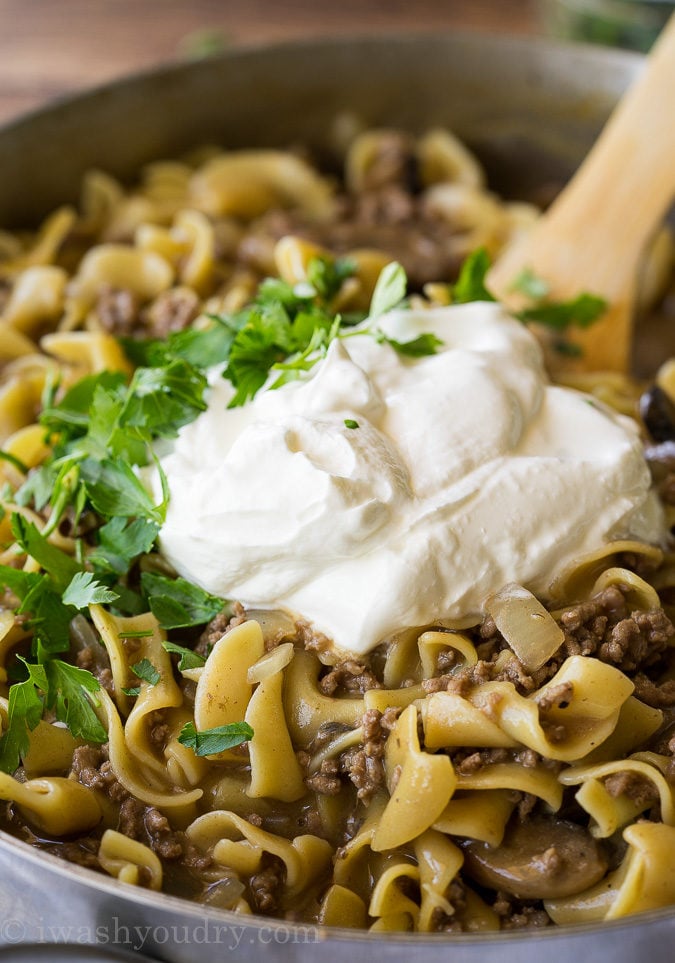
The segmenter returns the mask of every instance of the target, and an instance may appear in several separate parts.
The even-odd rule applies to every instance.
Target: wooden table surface
[[[466,27],[515,33],[534,33],[540,31],[535,0],[0,0],[0,123],[56,97],[141,69],[182,57],[202,55],[208,45],[245,44],[300,37],[400,30],[448,29]]]

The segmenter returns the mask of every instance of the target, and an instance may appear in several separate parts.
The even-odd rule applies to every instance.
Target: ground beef
[[[93,869],[99,869],[98,851],[100,844],[100,839],[96,834],[79,838],[75,841],[42,846],[43,849],[73,864]]]
[[[308,651],[318,653],[325,651],[332,648],[332,642],[326,635],[314,629],[311,623],[300,618],[296,623],[296,637],[299,643]]]
[[[309,776],[305,779],[305,783],[308,788],[323,795],[338,795],[341,789],[342,784],[339,774],[339,765],[337,759],[327,759],[322,761],[321,766],[319,771]]]
[[[161,339],[167,338],[169,334],[183,330],[191,324],[199,314],[200,306],[200,301],[196,293],[188,287],[176,287],[161,293],[143,314],[143,322],[148,336]]]
[[[431,932],[464,932],[464,925],[453,915],[465,911],[467,905],[466,898],[466,888],[462,882],[456,879],[449,884],[445,897],[454,910],[454,914],[446,913],[441,907],[436,907],[432,912],[430,926]]]
[[[145,811],[144,822],[145,828],[149,837],[151,847],[161,859],[169,861],[176,861],[184,855],[184,833],[173,831],[167,818],[155,807],[150,807]]]
[[[367,710],[362,717],[363,739],[363,747],[358,749],[349,749],[340,756],[340,770],[346,774],[357,789],[357,798],[367,804],[376,792],[385,785],[384,753],[387,739],[396,722],[400,709],[391,706],[382,713],[376,709]]]
[[[515,791],[513,795],[513,800],[516,805],[516,812],[518,819],[522,822],[526,821],[528,816],[533,812],[539,801],[538,797],[531,793],[524,793]]]
[[[630,618],[624,619],[612,628],[609,639],[602,644],[598,653],[600,659],[618,665],[621,670],[628,673],[634,671],[640,666],[653,664],[671,642],[675,634],[672,623],[661,609],[649,612],[633,612]]]
[[[502,748],[488,748],[484,749],[470,748],[459,748],[448,752],[455,769],[463,775],[475,774],[487,766],[503,763],[514,762],[525,768],[535,768],[540,766],[557,772],[560,768],[560,763],[554,760],[549,760],[533,750],[526,748],[518,750]]]
[[[375,143],[375,151],[369,158],[361,174],[359,189],[365,193],[370,193],[391,186],[398,186],[412,191],[416,189],[418,181],[414,139],[407,133],[395,130],[384,130],[378,133]]]
[[[74,750],[71,774],[87,787],[103,793],[115,802],[122,802],[129,797],[129,793],[119,782],[108,759],[107,747],[82,746]]]
[[[278,892],[283,884],[285,877],[285,866],[279,858],[274,856],[268,856],[266,866],[250,879],[251,902],[254,912],[265,914],[274,914],[278,907]]]
[[[465,667],[448,677],[447,686],[447,691],[465,698],[467,697],[474,687],[493,680],[496,670],[493,664],[484,660],[479,660],[474,666],[470,666]]]
[[[139,304],[131,290],[114,288],[109,285],[102,285],[95,306],[95,311],[102,327],[105,331],[118,337],[130,336],[136,328],[139,318]]]
[[[120,805],[117,830],[128,838],[137,840],[150,847],[163,861],[172,862],[180,861],[187,868],[193,871],[200,872],[211,864],[212,858],[196,849],[182,831],[177,831],[172,828],[167,817],[155,807],[148,807],[136,798],[129,796]]]
[[[145,832],[144,821],[145,805],[137,799],[133,797],[129,797],[122,802],[120,807],[118,820],[117,831],[131,839],[140,840],[144,838]]]
[[[463,775],[472,775],[490,765],[511,761],[511,755],[506,749],[500,748],[476,750],[461,750],[451,755],[453,765],[458,772]]]
[[[539,902],[519,900],[501,891],[497,895],[492,907],[500,918],[502,929],[540,928],[552,925],[552,921]]]
[[[273,252],[275,243],[284,236],[298,236],[340,255],[362,248],[382,251],[389,259],[403,263],[412,289],[419,290],[431,278],[450,281],[455,279],[467,252],[461,242],[461,232],[438,215],[419,190],[416,166],[412,154],[394,133],[389,143],[383,140],[377,156],[371,159],[359,190],[340,194],[335,200],[335,216],[326,223],[311,221],[299,211],[271,211],[259,217],[238,245],[236,259],[264,276],[274,267]]]
[[[646,808],[657,802],[659,798],[659,794],[653,782],[634,772],[622,771],[611,775],[605,778],[604,785],[610,795],[614,797],[625,795],[637,804]]]
[[[83,745],[74,750],[71,769],[71,774],[77,777],[78,781],[88,788],[96,788],[94,782],[100,776],[99,769],[102,764],[108,757],[104,748],[92,745]]]
[[[675,638],[675,630],[671,622],[661,608],[648,612],[639,611],[629,612],[624,591],[618,586],[610,586],[589,601],[570,608],[561,615],[560,623],[565,633],[564,655],[593,655],[604,661],[615,665],[623,672],[630,673],[641,667],[647,667],[656,663]]]
[[[236,601],[231,609],[225,608],[209,622],[201,634],[195,647],[195,651],[206,658],[213,647],[226,632],[246,621],[247,617],[245,610],[241,604]]]
[[[660,684],[655,683],[642,673],[638,673],[633,679],[635,686],[635,696],[641,701],[655,708],[667,709],[675,706],[675,680],[670,679]]]
[[[75,659],[77,666],[90,672],[97,680],[104,689],[112,696],[114,695],[114,686],[112,673],[106,651],[102,646],[86,646],[78,651]]]
[[[549,711],[553,708],[566,708],[574,692],[574,685],[570,682],[566,682],[551,687],[541,696],[536,699],[540,713]]]
[[[353,659],[349,659],[338,663],[324,676],[319,681],[319,687],[321,692],[326,695],[332,696],[338,691],[352,693],[357,692],[362,694],[371,689],[382,688],[382,685],[370,669]]]
[[[592,599],[567,608],[560,616],[559,622],[564,633],[564,641],[555,656],[536,672],[527,672],[515,656],[497,667],[497,656],[509,646],[500,635],[492,619],[488,616],[474,632],[479,661],[475,666],[457,670],[449,679],[447,689],[465,698],[475,686],[487,681],[508,681],[513,683],[520,694],[528,694],[535,691],[555,675],[565,659],[573,655],[591,656],[613,665],[630,676],[638,670],[656,666],[675,642],[675,629],[663,609],[630,612],[626,599],[628,589],[613,584]],[[652,693],[652,697],[659,700],[669,700],[671,696],[667,689],[661,694]],[[675,704],[675,692],[672,702],[654,702],[649,704]]]
[[[432,694],[441,691],[447,691],[452,681],[453,676],[449,674],[442,674],[442,675],[422,680],[422,687],[427,694]]]

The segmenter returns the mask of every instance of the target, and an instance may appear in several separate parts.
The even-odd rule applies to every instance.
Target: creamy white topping
[[[362,655],[396,629],[479,613],[487,596],[513,580],[545,595],[552,578],[575,557],[625,535],[657,542],[662,522],[635,426],[583,394],[547,384],[538,345],[526,328],[494,304],[476,303],[427,311],[398,311],[379,320],[387,335],[403,342],[430,330],[444,342],[436,355],[411,360],[364,334],[334,342],[308,378],[273,391],[263,390],[243,408],[227,409],[234,389],[214,373],[207,411],[181,431],[171,451],[160,459],[172,494],[160,541],[162,551],[180,574],[214,594],[256,606],[285,608],[308,618],[341,649]]]

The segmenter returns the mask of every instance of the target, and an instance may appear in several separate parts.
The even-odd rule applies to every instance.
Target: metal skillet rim
[[[573,925],[548,926],[544,928],[477,933],[442,934],[397,932],[375,933],[365,930],[331,927],[310,923],[294,923],[281,919],[253,914],[244,917],[232,911],[220,909],[161,892],[135,887],[86,867],[70,863],[55,855],[39,849],[0,830],[0,847],[14,849],[20,857],[35,864],[38,868],[46,862],[51,870],[67,879],[74,877],[85,887],[123,898],[138,905],[176,911],[199,920],[268,930],[277,927],[291,932],[296,928],[300,931],[317,930],[319,944],[332,939],[353,944],[365,940],[374,944],[400,942],[411,946],[447,944],[448,948],[456,944],[473,946],[487,944],[491,946],[502,943],[512,946],[526,941],[530,944],[536,939],[552,943],[570,936],[595,935],[605,934],[610,927],[615,932],[622,929],[654,925],[672,917],[675,911],[673,907],[649,911],[608,921],[603,920]]]
[[[373,934],[366,931],[329,927],[317,927],[320,941],[335,940],[347,945],[366,941],[370,945],[398,944],[413,947],[447,945],[494,946],[500,944],[511,947],[536,940],[550,944],[570,936],[594,935],[629,928],[648,927],[673,917],[673,906],[615,920],[521,931],[516,930],[482,934],[443,934],[401,933]],[[159,907],[203,920],[269,929],[276,926],[293,931],[294,924],[272,918],[253,915],[244,918],[230,911],[217,909],[173,896],[132,887],[87,868],[71,864],[56,856],[37,849],[0,830],[0,846],[37,867],[46,863],[50,870],[66,879],[73,879],[89,889],[121,897],[123,901],[149,907]],[[95,99],[138,84],[151,77],[176,77],[195,68],[201,61],[178,61],[125,75],[83,91],[69,92],[55,98],[44,106],[35,108],[12,119],[1,127],[3,131],[19,130],[46,116],[58,116],[59,112],[83,101]],[[554,44],[542,38],[504,36],[488,32],[463,30],[452,32],[453,37],[510,48],[515,51],[536,46],[543,51],[592,51],[592,58],[607,63],[630,63],[636,71],[643,59],[637,54],[605,48],[593,48],[572,44]],[[243,44],[207,59],[210,61],[241,59],[273,49],[303,50],[375,42],[371,34],[345,35],[332,38],[312,38],[281,41],[277,43]],[[380,42],[404,44],[439,41],[444,36],[427,30],[402,34],[393,31],[380,36]],[[296,924],[306,929],[308,924]]]
[[[503,34],[495,31],[464,28],[453,30],[436,31],[426,28],[403,32],[393,29],[379,34],[377,38],[366,32],[348,33],[330,36],[292,38],[271,42],[246,41],[201,58],[187,59],[176,58],[150,67],[137,69],[80,89],[61,92],[44,103],[28,108],[0,124],[0,131],[4,132],[22,127],[45,115],[75,103],[136,84],[143,79],[192,71],[199,64],[242,58],[252,54],[262,54],[270,50],[302,50],[308,48],[343,46],[348,43],[357,45],[384,42],[404,45],[439,42],[451,35],[459,41],[479,42],[516,50],[537,48],[555,55],[555,50],[570,53],[577,52],[594,60],[604,60],[608,64],[632,63],[637,69],[644,61],[644,55],[632,50],[564,40],[552,40],[546,37],[513,33]]]

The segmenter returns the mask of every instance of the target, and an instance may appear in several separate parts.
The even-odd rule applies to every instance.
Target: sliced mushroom
[[[583,827],[551,817],[533,817],[524,822],[512,821],[500,846],[494,848],[480,841],[467,841],[461,845],[465,855],[465,873],[480,884],[506,892],[519,898],[549,899],[570,896],[585,890],[600,880],[608,869],[608,862],[602,847]]]
[[[652,439],[658,444],[675,440],[675,405],[667,393],[656,384],[641,395],[639,406],[641,417]]]

